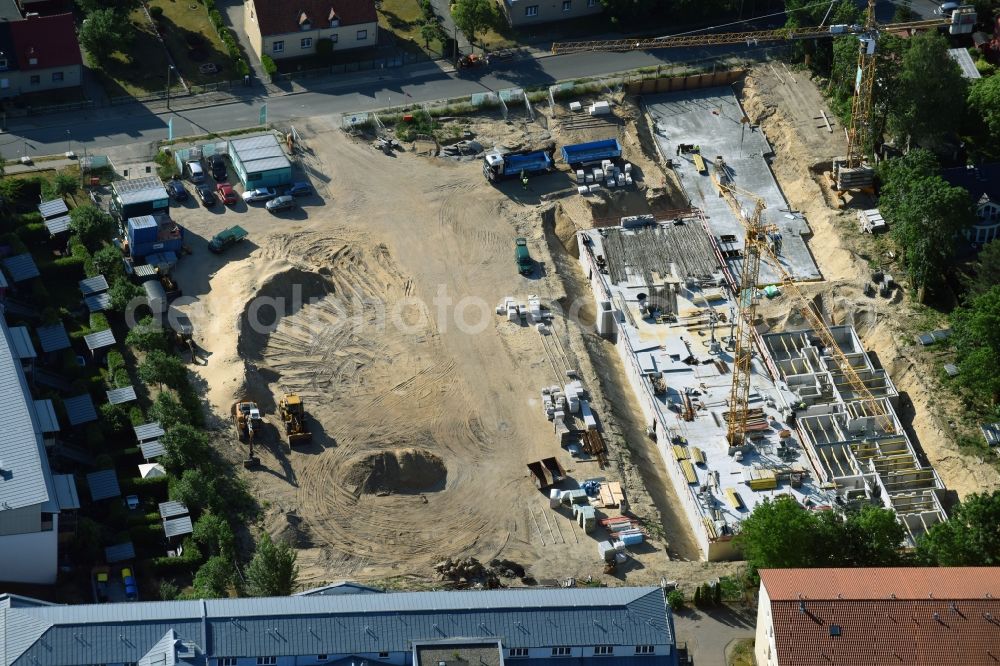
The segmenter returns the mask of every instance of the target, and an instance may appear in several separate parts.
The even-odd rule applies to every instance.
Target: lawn
[[[189,84],[203,84],[236,79],[240,77],[222,41],[210,20],[206,7],[195,0],[149,0],[149,8],[160,7],[164,12],[159,20],[164,40],[180,72]],[[202,72],[200,67],[211,64],[216,66],[217,72]]]
[[[439,51],[433,50],[440,47],[439,43],[432,41],[430,48],[424,48],[424,41],[420,33],[420,29],[423,19],[423,15],[417,0],[382,0],[377,4],[379,29],[392,33],[396,37],[397,44],[402,50],[427,53],[433,56],[439,55]]]
[[[145,16],[141,11],[136,11],[129,15],[135,29],[135,38],[129,48],[128,53],[115,52],[103,66],[92,66],[110,97],[127,96],[142,96],[165,90],[168,64],[166,53]]]

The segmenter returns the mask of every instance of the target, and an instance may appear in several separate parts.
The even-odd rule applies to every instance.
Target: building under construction
[[[945,516],[938,494],[944,489],[934,470],[920,462],[895,413],[896,389],[884,371],[873,366],[852,327],[827,327],[793,283],[820,277],[806,240],[809,234],[804,218],[789,208],[764,158],[770,150],[765,137],[746,128],[741,110],[730,92],[708,90],[663,97],[647,105],[662,154],[682,153],[689,139],[705,155],[725,155],[709,168],[683,158],[673,162],[696,213],[685,219],[659,220],[647,215],[622,218],[621,225],[578,233],[579,257],[597,299],[597,332],[616,343],[630,381],[704,558],[712,561],[734,556],[733,540],[743,519],[764,499],[787,493],[809,509],[832,509],[869,502],[895,509],[912,541]],[[761,335],[755,325],[740,325],[740,311],[751,316],[762,286],[779,283],[815,330]],[[742,242],[754,228],[766,248]],[[756,200],[757,210],[751,214],[746,196]],[[744,198],[738,199],[732,182],[739,182]],[[764,290],[770,298],[780,292],[772,286]]]

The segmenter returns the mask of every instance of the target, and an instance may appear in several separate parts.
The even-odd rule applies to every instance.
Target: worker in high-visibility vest
[[[526,171],[522,170],[521,175],[522,188],[526,190],[527,190],[528,186],[528,177]]]

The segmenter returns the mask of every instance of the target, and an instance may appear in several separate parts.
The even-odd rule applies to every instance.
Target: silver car
[[[266,202],[266,209],[272,213],[292,208],[296,205],[294,198],[288,195],[281,195]]]
[[[248,203],[263,201],[267,201],[274,198],[277,194],[276,190],[273,188],[256,188],[256,189],[245,191],[242,196],[243,200]]]

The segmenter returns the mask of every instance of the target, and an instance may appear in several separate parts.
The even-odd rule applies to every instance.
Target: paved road
[[[687,644],[689,654],[695,666],[726,666],[726,647],[735,640],[755,637],[755,610],[725,606],[720,608],[707,609],[688,609],[674,615],[675,629],[678,641]]]
[[[643,52],[615,54],[592,53],[545,57],[527,57],[496,64],[478,77],[459,77],[435,63],[385,70],[383,75],[369,74],[325,82],[300,93],[281,96],[248,96],[237,102],[175,112],[158,113],[138,104],[9,120],[6,134],[0,134],[0,152],[10,155],[26,153],[37,156],[63,152],[66,148],[66,130],[70,130],[74,151],[97,153],[110,146],[167,138],[167,121],[174,117],[174,136],[201,134],[257,125],[260,106],[266,102],[268,121],[282,123],[292,119],[382,108],[405,103],[427,101],[519,86],[533,86],[673,62],[722,56],[748,50],[744,47],[716,47],[712,49],[686,49],[654,54]]]

